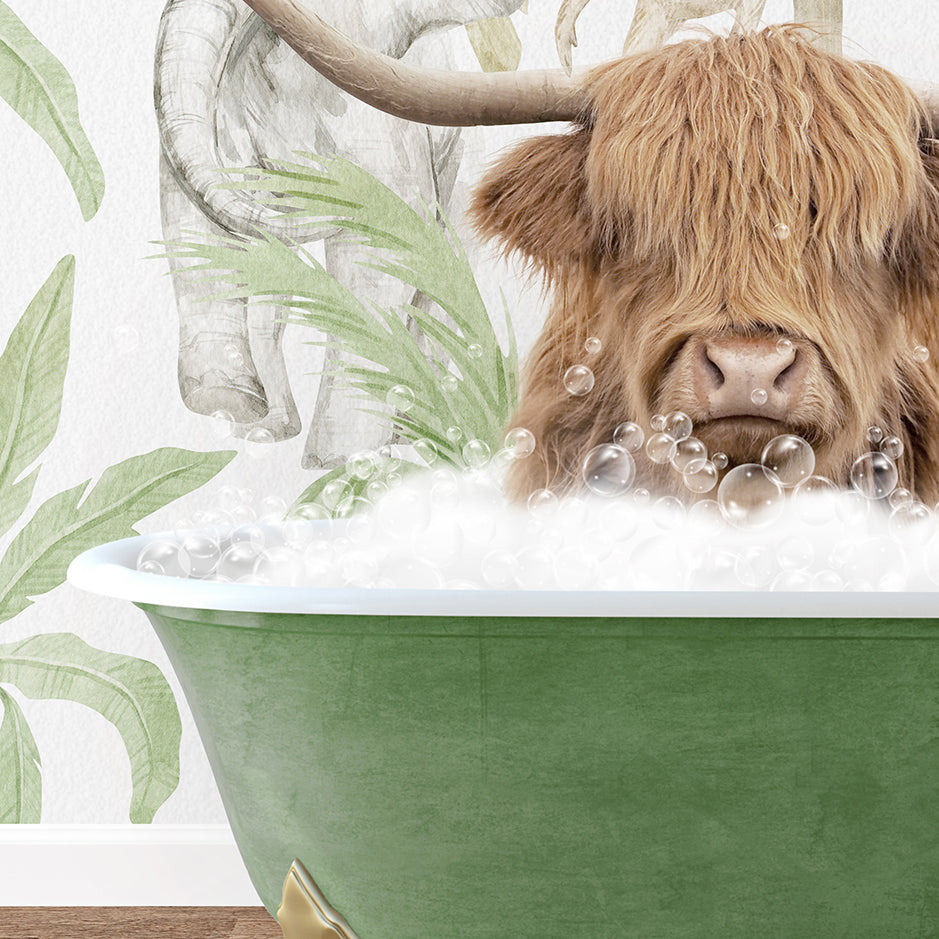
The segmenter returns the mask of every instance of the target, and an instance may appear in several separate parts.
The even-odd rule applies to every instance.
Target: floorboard
[[[0,939],[283,939],[278,923],[261,907],[0,907]]]

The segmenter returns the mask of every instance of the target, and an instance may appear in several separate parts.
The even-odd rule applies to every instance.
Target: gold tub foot
[[[282,929],[284,939],[358,939],[341,915],[332,908],[300,861],[295,859],[292,864],[284,883],[282,902],[277,912],[277,920]]]

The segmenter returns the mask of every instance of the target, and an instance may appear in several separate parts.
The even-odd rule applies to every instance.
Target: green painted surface
[[[289,863],[300,857],[327,897],[363,939],[491,939],[772,937],[876,939],[939,936],[939,621],[725,620],[570,620],[353,617],[203,613],[145,606],[177,669],[199,726],[246,863],[266,905],[275,910]]]

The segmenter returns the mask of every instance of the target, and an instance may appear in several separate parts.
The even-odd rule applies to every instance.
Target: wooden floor
[[[40,907],[0,907],[0,939],[282,939],[281,928],[263,907]]]

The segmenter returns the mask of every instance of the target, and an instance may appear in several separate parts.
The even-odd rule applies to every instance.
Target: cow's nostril
[[[723,385],[725,380],[724,375],[717,363],[709,355],[707,347],[703,347],[703,362],[702,364],[705,375],[706,384],[715,389]]]
[[[798,352],[794,353],[792,361],[784,368],[779,373],[773,383],[774,388],[782,390],[786,384],[795,379],[797,368]]]

